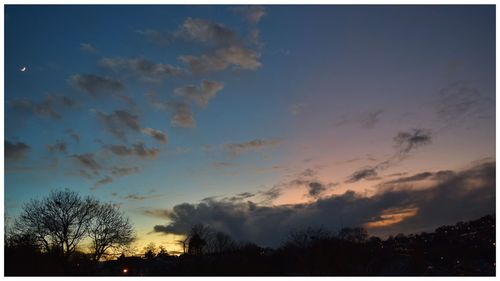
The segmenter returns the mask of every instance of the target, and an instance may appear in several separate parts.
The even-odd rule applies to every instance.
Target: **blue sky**
[[[401,177],[424,172],[452,171],[465,174],[478,163],[495,162],[495,6],[233,6],[215,5],[157,6],[123,5],[56,6],[6,5],[5,10],[5,207],[8,215],[15,217],[26,200],[46,195],[53,188],[67,188],[119,203],[133,220],[143,241],[156,239],[165,233],[183,233],[169,214],[174,206],[185,202],[199,209],[201,205],[232,204],[228,210],[247,200],[263,206],[307,205],[312,208],[318,203],[354,193],[371,199],[388,191],[384,187],[398,173]],[[403,231],[433,227],[437,222],[421,225],[403,224],[404,219],[418,221],[412,207],[397,206],[402,221],[387,223],[391,230],[399,225]],[[403,186],[411,190],[440,188],[441,181],[426,181]],[[393,208],[375,210],[372,216],[353,219],[353,224],[367,224]],[[224,231],[237,233],[222,217],[213,217],[214,225],[225,225]],[[230,198],[248,192],[250,197]],[[477,211],[463,216],[481,215]],[[440,220],[463,219],[459,216]]]

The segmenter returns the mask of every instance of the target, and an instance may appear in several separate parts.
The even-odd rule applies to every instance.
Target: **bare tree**
[[[105,203],[99,205],[95,208],[87,228],[91,243],[92,259],[95,261],[99,261],[103,256],[107,255],[109,250],[117,250],[130,244],[134,239],[133,227],[128,218],[119,210],[119,206],[111,203]]]
[[[30,233],[34,235],[41,248],[48,252],[55,252],[59,254],[66,260],[75,251],[78,244],[86,235],[88,223],[92,219],[95,208],[98,206],[98,201],[90,197],[82,198],[76,193],[66,189],[51,192],[49,196],[42,200],[32,200],[25,205],[22,213],[16,222],[15,229],[21,233]]]

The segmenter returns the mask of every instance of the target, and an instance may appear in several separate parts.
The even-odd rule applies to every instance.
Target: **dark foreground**
[[[64,265],[48,255],[21,245],[5,246],[5,272],[6,276],[60,275],[101,276],[132,275],[156,276],[163,275],[190,276],[286,276],[290,275],[345,276],[423,276],[427,275],[450,276],[495,276],[495,216],[486,216],[478,220],[437,228],[435,232],[406,235],[399,234],[384,240],[374,237],[369,237],[360,229],[346,229],[334,235],[320,229],[310,229],[291,234],[279,249],[262,248],[252,243],[240,243],[217,252],[205,253],[201,250],[178,256],[171,256],[163,252],[158,254],[149,253],[144,257],[128,257],[122,256],[118,259],[94,264],[83,254],[76,254]]]

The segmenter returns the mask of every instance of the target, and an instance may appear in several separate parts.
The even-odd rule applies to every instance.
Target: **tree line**
[[[129,220],[116,204],[102,202],[90,196],[83,197],[69,190],[57,190],[51,192],[47,198],[28,202],[5,235],[5,272],[7,276],[20,275],[169,275],[177,276],[210,275],[262,276],[305,275],[335,276],[344,275],[495,275],[495,217],[490,215],[473,221],[461,222],[451,226],[443,226],[430,233],[400,234],[383,239],[368,234],[367,230],[361,227],[344,228],[336,232],[323,228],[307,228],[289,232],[278,248],[262,247],[254,243],[233,239],[230,235],[203,224],[194,225],[183,240],[178,241],[184,251],[179,255],[172,255],[162,245],[158,248],[151,242],[140,256],[126,256],[127,249],[135,237],[133,227]],[[87,251],[82,251],[83,247],[87,247]]]

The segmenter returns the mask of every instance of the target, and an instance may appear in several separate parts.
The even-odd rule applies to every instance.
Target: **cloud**
[[[199,107],[206,107],[209,101],[216,96],[216,94],[224,88],[224,84],[216,81],[208,80],[203,80],[200,85],[201,86],[189,85],[174,89],[174,93],[178,96],[184,97],[189,100],[196,103]]]
[[[96,53],[97,51],[97,50],[92,44],[88,43],[81,43],[80,46],[80,51],[87,53]]]
[[[158,45],[163,47],[168,45],[173,42],[174,38],[173,34],[167,33],[163,33],[156,30],[148,29],[144,29],[146,30],[137,30],[137,33],[142,35],[146,37],[150,41]]]
[[[14,161],[23,159],[31,148],[30,146],[25,143],[21,142],[10,142],[12,141],[5,140],[4,144],[5,154],[5,159],[8,160],[14,160]]]
[[[238,45],[240,41],[236,32],[220,23],[216,23],[209,21],[201,19],[193,19],[189,17],[184,22],[179,29],[175,34],[176,37],[185,39],[186,40],[198,42],[206,44],[214,44],[218,46],[225,46]]]
[[[234,12],[238,14],[244,16],[245,20],[253,24],[257,24],[266,14],[266,8],[263,6],[253,5],[249,5],[251,6],[240,6],[231,8]]]
[[[157,130],[150,128],[143,128],[142,131],[143,133],[152,137],[156,140],[162,143],[166,143],[168,142],[168,138],[166,134],[158,130]]]
[[[234,166],[237,164],[230,162],[223,162],[219,161],[215,161],[211,163],[212,167],[216,168],[229,167]]]
[[[234,66],[235,69],[256,70],[262,66],[261,62],[259,62],[260,55],[261,54],[252,50],[237,46],[229,46],[231,47],[217,49],[214,53],[208,54],[204,54],[200,56],[194,56],[188,55],[178,57],[181,61],[187,64],[191,72],[197,74],[202,74],[215,71],[219,71],[227,69],[230,66]]]
[[[105,185],[109,184],[113,182],[113,179],[111,177],[107,176],[106,176],[100,180],[96,182],[91,190],[95,190],[104,185]]]
[[[186,234],[193,225],[201,223],[228,234],[239,240],[252,241],[264,246],[278,246],[290,230],[319,226],[335,231],[342,227],[357,226],[373,226],[375,221],[379,227],[369,229],[370,233],[385,235],[389,233],[406,233],[428,231],[438,226],[463,220],[472,219],[495,212],[495,163],[490,162],[456,173],[453,177],[422,190],[403,189],[386,191],[370,197],[363,196],[352,191],[348,191],[343,194],[323,198],[311,203],[275,206],[271,207],[258,205],[252,202],[242,202],[209,200],[194,204],[185,203],[177,205],[163,213],[169,218],[169,223],[155,226],[154,231],[162,233]],[[409,215],[399,220],[391,220],[386,217],[388,213],[404,212],[412,209]]]
[[[158,110],[171,111],[172,115],[170,122],[172,126],[177,127],[188,128],[192,128],[196,127],[196,122],[195,120],[189,104],[184,101],[168,101],[164,102],[159,100],[156,94],[152,92],[145,94],[151,106]]]
[[[296,116],[300,115],[303,111],[305,107],[306,109],[307,104],[301,103],[296,103],[298,104],[294,104],[290,105],[288,109],[291,115]]]
[[[137,142],[131,146],[121,145],[105,145],[104,148],[114,154],[120,156],[135,156],[146,159],[152,159],[156,158],[159,154],[159,149],[155,148],[147,148],[143,142]]]
[[[82,154],[74,154],[70,156],[72,158],[76,160],[78,164],[79,164],[85,169],[81,171],[84,174],[81,174],[88,177],[92,177],[92,175],[98,175],[100,170],[102,169],[101,165],[97,162],[95,158],[95,154],[91,153],[86,153]],[[90,172],[91,174],[87,173]]]
[[[96,111],[98,116],[100,120],[103,124],[106,130],[117,138],[121,140],[126,140],[126,131],[131,130],[137,132],[141,131],[138,115],[133,114],[126,110],[116,110],[109,114],[98,111]]]
[[[100,76],[92,74],[79,74],[73,75],[70,79],[71,83],[77,88],[89,94],[94,97],[98,97],[100,94],[108,92],[114,93],[122,91],[124,87],[123,83],[118,80],[107,77]]]
[[[269,148],[281,145],[282,141],[283,140],[277,139],[255,139],[250,141],[241,143],[230,143],[224,144],[223,143],[222,148],[228,150],[232,155],[236,155],[249,151],[261,150],[262,149]]]
[[[356,182],[363,179],[371,179],[377,176],[377,167],[368,167],[358,170],[352,174],[346,182],[351,183]]]
[[[159,81],[167,77],[176,76],[180,75],[183,72],[181,68],[172,66],[172,65],[153,62],[145,58],[134,58],[130,59],[118,58],[104,58],[100,61],[100,65],[105,68],[111,70],[115,72],[123,72],[130,73],[144,80],[151,81]]]
[[[141,211],[142,214],[148,216],[152,217],[165,219],[168,218],[169,212],[168,210],[160,209],[146,209]]]
[[[122,176],[131,175],[140,172],[140,169],[137,167],[114,167],[112,168],[111,169],[111,173],[115,176]]]
[[[380,120],[379,116],[385,111],[383,110],[377,110],[375,111],[365,112],[348,116],[342,116],[341,118],[342,120],[336,123],[335,126],[341,126],[349,124],[356,124],[362,128],[367,129],[372,129]]]
[[[72,129],[66,129],[64,132],[76,142],[79,143],[81,138],[79,137],[81,136]]]
[[[130,194],[128,195],[123,197],[123,199],[131,201],[143,201],[149,199],[161,197],[161,196],[153,194],[151,195],[146,195],[134,194]]]
[[[308,191],[309,196],[314,197],[312,198],[317,198],[327,189],[321,183],[317,182],[310,182],[308,186],[309,190]]]
[[[394,141],[397,149],[398,149],[400,154],[406,154],[419,147],[429,144],[431,141],[431,134],[429,131],[422,129],[414,129],[410,132],[400,132],[394,137]]]
[[[190,128],[192,128],[196,127],[196,122],[194,118],[190,108],[188,104],[184,102],[170,102],[167,104],[168,108],[173,110],[173,115],[171,119],[171,125],[175,127]]]
[[[10,106],[16,110],[50,118],[56,119],[60,119],[62,118],[58,111],[59,109],[66,108],[72,108],[76,107],[77,103],[72,99],[64,95],[49,94],[45,95],[44,99],[39,103],[26,99],[14,100],[10,102]]]
[[[439,90],[435,102],[436,117],[445,124],[445,126],[460,124],[472,118],[483,118],[489,114],[494,117],[494,98],[487,97],[469,82],[462,80],[458,80],[447,85]]]
[[[55,144],[48,145],[46,146],[49,152],[53,153],[57,152],[61,152],[65,154],[67,153],[67,146],[66,142],[59,140],[54,143]]]
[[[348,183],[353,183],[365,179],[376,179],[378,172],[386,169],[404,160],[413,151],[422,146],[430,144],[432,140],[432,135],[428,130],[417,128],[418,129],[413,129],[409,132],[399,132],[393,139],[396,151],[391,157],[372,166],[362,168],[354,172],[346,181]]]

